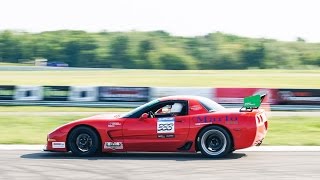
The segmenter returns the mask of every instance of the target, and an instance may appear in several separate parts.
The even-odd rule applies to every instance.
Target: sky
[[[219,31],[226,33],[250,37],[270,38],[287,41],[295,41],[299,36],[309,42],[320,42],[320,0],[0,0],[0,30],[8,29],[35,32],[58,30],[64,29],[83,30],[91,32],[106,31],[144,31],[163,30],[168,32],[173,35],[184,36],[197,36]]]

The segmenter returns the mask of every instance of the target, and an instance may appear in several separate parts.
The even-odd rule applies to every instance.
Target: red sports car
[[[228,109],[207,98],[196,96],[173,96],[165,97],[151,101],[125,114],[119,115],[99,115],[74,121],[59,127],[52,132],[48,134],[47,139],[46,151],[71,152],[78,156],[91,156],[99,152],[126,152],[130,151],[153,152],[200,152],[207,157],[222,157],[238,149],[246,148],[252,146],[261,144],[267,132],[268,124],[264,109],[258,109],[262,100],[265,95],[258,95],[245,98],[245,105],[240,109]]]

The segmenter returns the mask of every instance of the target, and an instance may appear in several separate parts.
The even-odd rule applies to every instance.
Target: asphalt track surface
[[[161,179],[190,179],[194,180],[207,179],[288,179],[320,179],[320,151],[292,151],[288,152],[284,151],[271,152],[247,151],[237,151],[227,157],[220,159],[210,159],[204,158],[199,154],[173,153],[123,153],[103,154],[95,157],[85,158],[74,157],[71,153],[60,153],[42,152],[38,150],[0,150],[0,179],[140,179],[150,179],[154,180]]]

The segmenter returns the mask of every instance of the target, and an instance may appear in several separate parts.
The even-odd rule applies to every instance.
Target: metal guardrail
[[[111,108],[109,107],[118,108],[132,108],[137,107],[145,103],[143,102],[82,102],[60,101],[6,101],[2,100],[1,102],[0,100],[0,106],[44,106],[65,107],[92,107]],[[270,106],[272,111],[301,111],[320,110],[320,105],[272,105]],[[238,108],[242,107],[242,104],[222,104],[224,107],[229,108]]]

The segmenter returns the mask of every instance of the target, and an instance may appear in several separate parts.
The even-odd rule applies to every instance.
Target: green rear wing
[[[244,111],[252,111],[254,109],[258,109],[260,106],[262,102],[266,95],[267,94],[256,94],[258,95],[249,96],[244,98],[244,101],[243,106],[240,110],[241,112]]]

